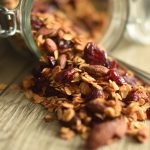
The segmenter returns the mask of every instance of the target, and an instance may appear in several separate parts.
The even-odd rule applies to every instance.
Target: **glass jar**
[[[100,4],[103,4],[108,7],[106,7],[105,11],[107,11],[108,19],[109,19],[108,24],[105,31],[102,36],[101,40],[98,42],[109,51],[111,51],[118,43],[122,38],[125,34],[128,39],[145,44],[149,44],[150,42],[150,30],[149,26],[150,22],[150,15],[149,11],[150,4],[150,0],[92,0],[93,3],[97,9],[103,9],[102,7],[100,8],[99,6],[104,6]],[[9,37],[10,40],[13,45],[22,53],[26,53],[27,51],[30,53],[34,54],[39,57],[40,53],[34,41],[31,30],[30,18],[33,1],[34,0],[20,0],[18,5],[15,9],[11,10],[7,10],[9,9],[0,6],[0,37],[4,38]]]

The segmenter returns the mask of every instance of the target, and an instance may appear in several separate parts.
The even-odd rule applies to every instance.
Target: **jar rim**
[[[110,13],[111,14],[110,23],[107,30],[99,44],[106,48],[109,52],[113,51],[121,40],[124,35],[126,29],[126,25],[128,21],[129,13],[129,2],[126,0],[116,0],[112,1],[110,0],[109,2],[111,6]]]
[[[39,58],[41,54],[40,53],[39,49],[36,44],[32,34],[31,24],[31,20],[29,19],[31,19],[30,15],[31,17],[31,12],[33,1],[34,0],[30,1],[32,0],[22,0],[24,1],[20,1],[18,5],[18,9],[20,14],[21,12],[20,18],[21,16],[20,21],[21,21],[20,23],[21,33],[23,37],[25,40],[25,42],[33,54],[34,54]]]

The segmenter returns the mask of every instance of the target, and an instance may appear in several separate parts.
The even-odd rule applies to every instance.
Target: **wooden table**
[[[31,102],[24,97],[23,93],[19,90],[15,90],[8,86],[6,90],[1,92],[0,97],[0,150],[83,150],[84,143],[79,137],[75,137],[72,141],[66,141],[62,140],[57,136],[58,132],[58,126],[59,128],[58,122],[54,121],[50,123],[46,123],[43,121],[43,117],[46,112],[40,105],[36,105]],[[9,45],[10,44],[3,42],[5,41],[0,41],[0,82],[9,83],[15,82],[19,82],[29,71],[31,62],[25,58],[21,57],[22,56],[16,54]],[[135,65],[144,70],[150,72],[150,46],[144,46],[136,44],[123,40],[116,49],[118,49],[113,53],[121,59],[128,62],[133,65]],[[115,144],[102,148],[102,150],[150,150],[150,139],[144,144],[138,144],[128,137]]]

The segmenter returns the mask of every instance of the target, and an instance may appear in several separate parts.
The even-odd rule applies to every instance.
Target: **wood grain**
[[[43,116],[47,113],[40,105],[36,105],[31,102],[24,97],[23,92],[19,90],[13,90],[9,87],[0,97],[0,150],[83,150],[84,143],[77,135],[74,139],[70,141],[66,141],[62,140],[58,137],[58,132],[59,124],[55,121],[47,123],[43,120]],[[19,82],[23,77],[24,75],[28,73],[29,67],[29,62],[25,59],[16,54],[15,52],[10,49],[7,51],[5,45],[0,51],[0,82],[5,82],[9,83],[12,79],[16,78],[15,82]],[[115,144],[102,148],[102,150],[150,150],[150,139],[144,144],[139,144],[127,137]],[[4,50],[2,53],[2,49]]]

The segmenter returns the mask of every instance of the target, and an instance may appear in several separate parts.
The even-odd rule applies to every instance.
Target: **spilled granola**
[[[120,65],[117,61],[107,55],[103,48],[98,47],[94,42],[92,42],[93,37],[88,35],[86,32],[74,24],[74,22],[66,17],[62,11],[68,11],[69,7],[64,9],[62,2],[58,0],[53,3],[61,9],[54,11],[49,10],[45,12],[38,11],[44,8],[42,7],[35,9],[32,13],[31,18],[32,32],[37,45],[42,53],[40,60],[39,66],[33,70],[33,75],[22,82],[22,87],[25,92],[25,95],[35,103],[41,104],[49,112],[53,112],[62,126],[60,130],[60,137],[67,140],[71,139],[77,134],[87,141],[87,149],[94,150],[102,146],[113,142],[124,137],[126,135],[130,135],[138,141],[142,143],[148,138],[147,125],[142,122],[150,118],[150,87],[146,85],[140,80],[129,70]],[[73,0],[68,0],[67,3],[70,2],[73,7],[75,12],[77,6],[75,5]],[[52,117],[48,115],[43,118],[47,121],[51,121]],[[91,29],[95,26],[91,25]]]

